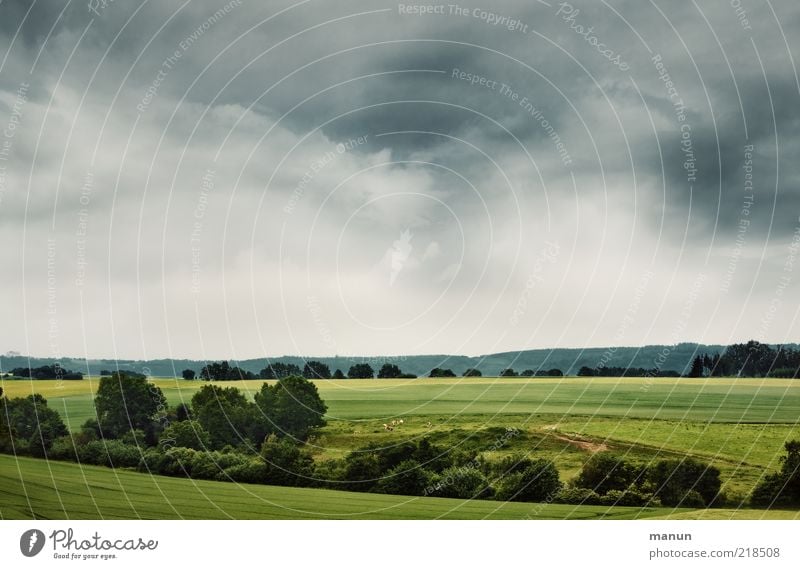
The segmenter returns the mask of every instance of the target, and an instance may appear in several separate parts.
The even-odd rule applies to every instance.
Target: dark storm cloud
[[[451,313],[468,301],[456,295],[479,289],[471,316],[454,327],[453,344],[436,344],[434,350],[458,349],[468,330],[479,330],[481,349],[495,340],[482,330],[506,330],[506,317],[484,327],[473,314],[492,313],[495,301],[513,305],[539,277],[535,260],[544,238],[560,240],[565,281],[552,280],[536,295],[544,313],[552,299],[555,325],[582,321],[558,334],[567,344],[588,341],[573,330],[591,330],[603,304],[618,291],[607,267],[649,266],[659,237],[659,251],[680,249],[686,232],[689,252],[670,278],[691,283],[706,254],[722,260],[736,241],[745,206],[748,223],[737,276],[757,265],[767,247],[768,280],[780,274],[781,249],[797,225],[800,175],[800,94],[783,38],[768,6],[755,1],[747,6],[751,30],[744,29],[729,2],[709,3],[628,0],[561,3],[469,0],[458,4],[474,15],[402,15],[397,2],[315,1],[301,3],[243,0],[221,18],[214,15],[229,1],[112,2],[92,14],[84,1],[64,3],[36,1],[23,24],[30,2],[4,0],[0,5],[0,52],[10,49],[0,80],[0,127],[14,117],[15,93],[22,82],[30,85],[13,147],[14,167],[8,178],[2,201],[4,235],[17,244],[25,226],[67,235],[64,257],[71,259],[83,180],[90,169],[96,178],[91,203],[93,227],[115,228],[113,239],[102,235],[91,249],[110,264],[111,286],[125,302],[133,276],[172,299],[181,297],[192,269],[186,249],[201,200],[210,204],[203,220],[205,273],[226,279],[239,298],[248,299],[251,263],[271,277],[278,273],[292,291],[306,291],[302,243],[320,206],[325,210],[313,233],[324,245],[312,255],[319,283],[345,281],[352,298],[363,298],[369,313],[405,316],[396,293],[410,306],[423,305],[438,294],[437,284],[453,279]],[[797,60],[798,7],[787,0],[771,3]],[[409,229],[404,296],[381,273],[406,254],[396,247]],[[676,107],[653,59],[662,61],[683,103],[691,162]],[[274,280],[261,276],[270,318],[285,308]],[[774,286],[738,281],[730,288],[734,306],[753,288],[768,297]],[[745,194],[745,147],[753,145],[753,204]],[[398,203],[386,197],[405,192],[436,200],[438,210],[423,200]],[[654,328],[662,341],[673,322],[653,309]],[[664,305],[673,309],[684,301],[664,278]],[[295,298],[289,321],[308,321],[308,308]],[[162,296],[152,293],[149,317],[160,324]],[[206,196],[200,181],[207,170],[215,170],[215,189]],[[289,226],[287,257],[279,257],[282,224]],[[29,237],[31,280],[41,267]],[[349,322],[348,313],[331,307],[328,318]],[[229,307],[251,318],[252,306],[244,302]],[[286,332],[269,337],[290,352]],[[341,261],[333,244],[352,244]],[[336,144],[367,136],[341,153]],[[509,342],[523,345],[527,340],[520,328]],[[396,162],[407,160],[431,162],[442,168]],[[157,326],[140,331],[164,340]],[[387,351],[378,343],[356,351]],[[379,135],[400,130],[436,133]],[[304,336],[319,337],[317,321]],[[342,337],[364,337],[359,331],[345,330]],[[225,313],[218,298],[210,313]],[[593,309],[571,300],[586,296]],[[730,329],[721,322],[715,342]],[[582,278],[598,263],[594,280]],[[459,257],[463,239],[468,244],[466,258]]]

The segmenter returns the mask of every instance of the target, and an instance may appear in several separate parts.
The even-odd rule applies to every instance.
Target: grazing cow
[[[384,429],[388,431],[392,431],[393,429],[393,427],[387,424],[383,424]]]

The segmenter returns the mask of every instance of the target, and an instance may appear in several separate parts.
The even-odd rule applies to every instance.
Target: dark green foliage
[[[612,506],[628,506],[632,507],[653,506],[661,506],[661,501],[652,494],[644,492],[631,488],[626,490],[611,490],[599,499],[598,504]],[[682,507],[704,507],[704,501],[696,491],[689,491],[681,504]],[[697,504],[699,497],[699,506]]]
[[[330,368],[325,364],[318,361],[308,361],[303,368],[302,376],[308,379],[330,379],[331,375]]]
[[[533,460],[517,456],[511,456],[505,458],[495,465],[494,472],[500,477],[496,484],[496,497],[501,500],[508,501],[525,501],[536,502],[543,501],[552,502],[562,487],[558,471],[552,461],[544,459]]]
[[[752,340],[742,344],[733,344],[724,349],[723,354],[705,355],[699,356],[702,361],[702,375],[709,375],[717,377],[733,376],[752,377],[781,377],[796,378],[800,373],[800,350],[785,346],[778,346],[774,347]],[[699,365],[696,357],[692,364],[690,375],[696,372]]]
[[[127,444],[120,440],[94,440],[77,447],[79,460],[83,463],[120,468],[123,467],[136,467],[140,462],[144,448],[137,445]]]
[[[40,395],[36,394],[24,398],[0,399],[0,421],[5,427],[0,435],[0,445],[4,445],[6,452],[27,453],[40,457],[46,455],[54,440],[68,434],[67,428],[60,416],[55,410],[48,408],[46,399]]]
[[[438,367],[431,370],[428,377],[435,378],[441,378],[456,377],[455,373],[450,369],[438,368]]]
[[[367,492],[371,491],[380,478],[383,472],[380,459],[377,453],[369,450],[365,451],[353,451],[346,456],[342,470],[341,488],[350,490]]]
[[[221,449],[227,445],[236,446],[242,444],[249,445],[255,445],[259,444],[268,431],[260,420],[258,410],[247,399],[241,391],[233,387],[224,388],[217,385],[209,384],[202,387],[192,398],[192,407],[196,419],[210,436],[210,449]]]
[[[231,466],[218,473],[215,479],[221,481],[230,481],[253,484],[263,484],[267,483],[267,466],[262,459],[256,458],[251,458],[245,462]]]
[[[42,366],[33,368],[29,367],[19,367],[11,370],[11,374],[17,377],[28,378],[36,380],[52,379],[59,380],[82,380],[84,375],[80,372],[76,372],[64,369],[60,364],[56,363],[55,364]]]
[[[526,369],[519,373],[520,378],[521,377],[532,377],[535,375],[539,375],[539,372],[535,372],[534,370],[530,369]]]
[[[374,370],[369,364],[365,363],[356,364],[351,366],[348,372],[348,377],[352,379],[368,379],[374,377]]]
[[[678,506],[687,505],[686,502],[697,503],[696,497],[692,492],[700,496],[704,506],[711,506],[717,499],[721,488],[720,473],[716,467],[704,464],[692,459],[682,460],[664,460],[648,467],[647,474],[647,488],[667,506]]]
[[[83,464],[88,464],[118,468],[135,467],[139,464],[144,453],[151,450],[126,440],[117,439],[98,440],[84,434],[79,434],[75,436],[61,436],[53,442],[48,458],[59,460],[77,461]]]
[[[228,381],[252,379],[256,377],[254,374],[239,367],[233,367],[226,361],[220,362],[212,362],[203,367],[200,372],[200,379],[207,381]]]
[[[375,486],[375,491],[380,493],[419,496],[423,494],[431,479],[431,473],[423,469],[419,462],[413,460],[404,460],[386,472],[381,479]]]
[[[14,450],[13,447],[13,433],[5,421],[1,413],[0,415],[0,453],[12,454]]]
[[[410,457],[417,461],[426,469],[435,472],[440,472],[451,466],[456,462],[462,464],[466,461],[461,456],[454,458],[454,454],[447,449],[433,444],[426,438],[424,438],[418,441],[416,450]]]
[[[512,369],[514,368],[507,368],[500,371],[500,377],[517,377],[519,374]]]
[[[296,364],[286,364],[282,362],[270,362],[267,366],[259,372],[259,378],[266,379],[279,379],[293,375],[298,376],[302,375],[301,369]]]
[[[126,377],[146,379],[148,376],[144,373],[139,372],[131,370],[120,370],[114,371],[104,370],[100,372],[100,376],[112,376],[115,374],[121,374]]]
[[[118,438],[131,429],[141,429],[147,434],[148,444],[156,444],[158,426],[156,420],[158,414],[166,413],[167,405],[166,399],[159,387],[150,383],[143,377],[131,376],[124,372],[114,372],[111,376],[101,378],[95,398],[95,406],[97,414],[97,425],[101,436],[105,438]]]
[[[595,492],[588,488],[571,486],[567,486],[562,488],[556,496],[554,502],[558,503],[578,505],[597,505],[601,503],[601,497]]]
[[[184,476],[196,479],[219,480],[231,480],[243,482],[259,482],[258,467],[264,465],[260,458],[245,454],[214,451],[202,451],[181,447],[176,447],[163,452],[153,449],[149,449],[142,453],[138,466],[139,470],[170,476]]]
[[[441,474],[433,474],[425,491],[425,495],[444,497],[468,499],[474,499],[491,498],[493,490],[484,474],[477,468],[473,466],[454,466],[444,470]]]
[[[339,379],[337,380],[345,379],[345,375],[343,373],[340,369],[336,369],[332,377],[334,379]]]
[[[604,453],[596,453],[585,463],[573,485],[590,489],[602,496],[612,490],[624,491],[633,485],[641,485],[644,481],[644,468],[630,464],[620,457]]]
[[[677,371],[657,368],[626,367],[608,366],[600,366],[596,368],[590,368],[584,365],[578,372],[577,376],[600,377],[681,377]]]
[[[481,371],[475,368],[469,368],[464,372],[463,377],[481,377],[482,375]]]
[[[159,441],[159,446],[163,449],[168,449],[174,447],[184,447],[199,450],[209,449],[211,444],[211,438],[208,432],[199,421],[190,420],[171,423],[161,434]]]
[[[547,371],[547,375],[551,377],[562,377],[563,373],[561,369],[555,368],[553,368]]]
[[[324,415],[327,411],[327,407],[320,397],[316,385],[303,377],[295,376],[289,376],[278,381],[275,385],[263,384],[260,391],[255,395],[255,403],[259,413],[268,426],[267,431],[282,436],[287,436],[300,440],[305,440],[312,429],[325,425]]]
[[[182,371],[182,375],[183,379],[188,380],[194,380],[196,376],[196,374],[194,370],[190,369],[185,369]]]
[[[310,455],[302,451],[300,447],[288,438],[279,438],[272,435],[262,445],[261,454],[264,471],[262,483],[286,486],[305,486],[310,485],[309,479],[313,476],[314,468],[313,460]]]
[[[176,406],[174,416],[175,421],[179,422],[188,420],[192,418],[192,413],[190,408],[186,403],[181,403]]]
[[[781,468],[779,472],[767,474],[754,490],[751,497],[751,503],[756,506],[779,507],[795,507],[800,506],[800,441],[794,440],[785,443],[784,447],[786,452],[785,456],[781,457]]]
[[[693,359],[690,370],[687,375],[689,377],[696,378],[703,377],[705,373],[704,364],[704,356],[698,355]]]

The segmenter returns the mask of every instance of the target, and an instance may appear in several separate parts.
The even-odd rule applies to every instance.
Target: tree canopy
[[[118,438],[132,429],[140,429],[150,437],[154,436],[157,426],[155,420],[159,412],[166,413],[167,401],[161,389],[140,376],[131,376],[123,372],[114,372],[110,377],[101,377],[95,399],[95,406],[97,414],[97,424],[100,434],[105,438]]]
[[[372,367],[367,363],[354,364],[356,365],[351,366],[348,372],[348,377],[355,379],[369,379],[374,377],[374,371]]]

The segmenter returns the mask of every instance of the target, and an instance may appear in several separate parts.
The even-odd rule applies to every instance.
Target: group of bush
[[[369,363],[357,363],[350,367],[346,374],[339,369],[332,372],[327,364],[317,361],[307,361],[302,368],[294,363],[272,362],[257,373],[247,371],[237,366],[232,366],[226,361],[209,363],[201,369],[199,375],[193,370],[187,369],[182,372],[182,377],[187,380],[226,381],[256,379],[279,379],[291,376],[301,376],[307,379],[371,379],[376,377],[380,379],[390,379],[397,378],[406,379],[417,378],[416,374],[403,372],[397,364],[385,363],[376,371]],[[511,368],[501,369],[499,375],[503,377],[561,377],[564,373],[559,369],[539,370],[527,369],[519,373]],[[455,378],[459,375],[451,369],[435,367],[426,376],[432,378]],[[469,368],[461,376],[466,377],[482,377],[482,372],[476,368]]]

